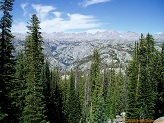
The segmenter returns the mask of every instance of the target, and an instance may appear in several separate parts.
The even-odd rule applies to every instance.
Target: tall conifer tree
[[[11,91],[13,89],[14,85],[15,64],[15,62],[14,57],[12,53],[14,49],[14,48],[11,41],[13,38],[13,36],[11,32],[12,20],[12,15],[9,13],[11,12],[13,8],[13,4],[14,0],[1,0],[0,3],[1,18],[0,23],[0,122],[6,123],[13,122],[17,122],[13,105],[12,106]]]
[[[61,91],[59,87],[60,78],[59,75],[59,71],[55,69],[51,72],[50,88],[50,102],[49,100],[50,105],[49,110],[49,114],[48,118],[50,118],[50,123],[52,123],[65,122],[65,123],[67,122],[65,116],[64,118],[63,106],[62,102],[62,98],[61,95],[62,97]]]
[[[128,74],[129,80],[129,87],[128,100],[127,115],[127,119],[142,120],[148,119],[150,120],[154,119],[155,107],[156,94],[157,94],[156,90],[157,84],[157,73],[156,71],[157,67],[155,67],[157,63],[156,59],[158,59],[158,53],[154,46],[154,40],[152,36],[153,35],[148,34],[144,39],[144,36],[142,34],[141,37],[139,44],[138,43],[134,46],[136,46],[134,56],[129,66],[128,72],[130,73]]]
[[[106,122],[106,117],[104,107],[105,105],[103,95],[103,85],[100,78],[101,78],[100,69],[100,57],[98,51],[99,50],[94,50],[93,57],[93,63],[91,64],[90,73],[90,94],[91,98],[90,96],[91,101],[90,112],[90,122],[92,123],[99,122],[97,123],[102,123]]]
[[[25,78],[26,72],[24,68],[25,67],[24,54],[21,50],[20,52],[18,52],[16,64],[16,70],[15,77],[16,79],[14,88],[12,92],[13,102],[13,104],[17,107],[18,111],[16,112],[19,119],[19,123],[20,122],[22,121],[21,117],[23,109],[25,105],[24,106],[25,96],[25,92],[24,92],[26,83]]]
[[[41,75],[41,80],[43,84],[43,91],[44,99],[43,99],[45,103],[45,109],[46,107],[45,116],[47,116],[46,119],[48,121],[50,121],[50,123],[52,122],[50,120],[52,116],[51,114],[54,114],[51,112],[52,106],[51,102],[50,104],[50,99],[51,93],[50,95],[51,91],[50,88],[51,74],[48,61],[47,60],[45,64],[42,68]]]
[[[114,120],[116,113],[116,91],[117,93],[116,86],[116,72],[115,74],[113,59],[112,60],[112,61],[110,73],[109,83],[107,97],[106,102],[107,110],[107,114],[108,118],[110,118],[113,123],[113,121]]]
[[[108,74],[109,74],[107,70],[106,69],[105,67],[104,71],[103,84],[103,91],[104,101],[106,102],[108,90],[109,82],[109,78]]]
[[[144,39],[140,41],[139,51],[138,53],[140,65],[139,89],[138,93],[139,97],[139,106],[140,108],[139,117],[141,120],[146,119],[154,119],[155,107],[156,91],[156,87],[157,83],[154,72],[156,72],[155,71],[154,67],[156,63],[154,62],[156,57],[156,51],[154,45],[154,40],[152,36],[153,35],[148,34]]]
[[[75,76],[73,71],[71,70],[69,82],[68,97],[68,101],[67,105],[68,115],[67,113],[68,117],[68,122],[71,123],[79,123],[81,115],[81,111],[79,105],[80,107],[80,101],[78,96],[79,96],[77,92],[76,94],[75,85]]]
[[[25,67],[26,71],[27,70],[26,76],[26,80],[25,99],[25,106],[23,111],[22,120],[23,118],[23,123],[27,123],[31,122],[36,123],[45,123],[45,114],[44,116],[45,110],[45,102],[42,100],[44,99],[43,92],[43,84],[41,80],[41,71],[44,63],[44,59],[42,51],[42,45],[43,43],[39,25],[40,23],[37,16],[34,14],[31,19],[27,26],[28,30],[29,30],[28,35],[26,38],[25,51],[25,58],[27,63]]]
[[[155,119],[156,119],[163,116],[164,112],[164,108],[162,108],[164,104],[164,42],[162,45],[162,49],[159,56],[158,63],[157,75],[158,79],[157,88],[157,96],[155,108]]]
[[[118,73],[116,73],[116,82],[115,87],[116,93],[115,98],[116,96],[116,100],[115,103],[116,101],[115,107],[116,105],[116,115],[118,115],[122,113],[123,112],[125,112],[125,105],[126,107],[125,98],[125,87],[124,76],[122,72],[122,64],[120,64],[120,68],[118,69],[120,69]]]

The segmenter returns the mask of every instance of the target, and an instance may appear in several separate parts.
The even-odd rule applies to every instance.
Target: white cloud
[[[62,13],[60,12],[56,12],[58,11],[52,13],[58,18],[60,17]]]
[[[50,12],[56,9],[55,7],[51,6],[45,6],[37,4],[32,4],[32,7],[36,10],[37,14],[38,17],[42,20],[43,20],[48,16],[49,12]]]
[[[44,32],[48,33],[57,32],[67,32],[72,31],[70,32],[75,32],[78,30],[88,30],[97,28],[101,27],[102,23],[99,22],[94,16],[90,15],[85,15],[78,13],[74,13],[72,14],[68,13],[64,13],[56,11],[56,8],[52,6],[44,6],[40,5],[32,4],[32,6],[36,11],[41,23],[40,22],[41,31]],[[18,22],[14,22],[13,25],[12,30],[13,32],[22,33],[26,33],[27,31],[26,25],[28,24],[20,21]],[[29,14],[31,15],[30,12]]]
[[[27,31],[27,26],[26,28],[27,24],[28,23],[22,22],[14,22],[12,28],[11,27],[12,32],[21,33],[26,33]]]
[[[106,2],[112,1],[110,0],[84,0],[83,3],[80,4],[84,7],[85,7],[95,4]]]
[[[23,15],[24,17],[27,13],[27,9],[26,8],[28,4],[29,3],[23,3],[22,2],[21,7],[23,10],[24,11]]]
[[[67,13],[67,17],[70,19],[67,20],[63,18],[57,17],[53,19],[47,19],[41,22],[40,26],[41,26],[43,32],[49,32],[47,33],[57,32],[73,30],[86,29],[90,29],[98,27],[102,26],[101,25],[101,23],[97,22],[97,20],[92,16],[85,15],[79,14],[78,13],[74,14]]]
[[[70,20],[68,21],[67,22],[67,26],[68,24],[70,29],[72,26],[72,29],[76,29],[77,26],[79,29],[83,29],[92,28],[99,27],[101,24],[97,22],[97,21],[94,17],[94,16],[85,15],[79,14],[68,14],[70,13],[67,14]]]

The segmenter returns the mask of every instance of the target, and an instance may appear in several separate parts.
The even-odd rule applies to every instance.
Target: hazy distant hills
[[[51,67],[55,67],[57,65],[61,67],[59,68],[65,69],[69,69],[78,65],[81,69],[84,69],[89,68],[90,64],[91,64],[92,52],[94,48],[97,48],[99,51],[102,59],[102,63],[108,65],[111,63],[112,57],[116,64],[123,63],[125,66],[127,63],[131,58],[131,56],[133,52],[134,42],[139,40],[140,36],[140,34],[134,32],[118,33],[117,31],[109,30],[108,31],[92,33],[71,33],[57,32],[49,34],[45,33],[42,33],[44,41],[44,47],[43,45],[45,57],[50,61]],[[20,34],[14,34],[15,38],[13,41],[14,45],[16,49],[16,52],[23,48],[22,45],[24,43],[26,35]],[[156,48],[160,50],[160,45],[164,40],[164,33],[159,33],[153,35],[154,38],[157,43],[157,44]]]

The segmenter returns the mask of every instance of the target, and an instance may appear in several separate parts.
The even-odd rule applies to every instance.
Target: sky
[[[164,32],[164,0],[15,0],[12,13],[13,17],[13,21],[12,32],[17,33],[25,33],[28,31],[26,27],[32,15],[32,14],[36,14],[40,21],[41,32],[51,33],[56,32],[77,32],[75,33],[83,32],[94,33],[98,31],[113,30],[117,31],[122,33],[130,31],[140,33],[148,33],[154,34]]]

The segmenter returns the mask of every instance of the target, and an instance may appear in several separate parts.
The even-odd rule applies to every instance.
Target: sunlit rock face
[[[70,69],[77,66],[82,70],[87,69],[90,67],[92,58],[93,50],[98,48],[101,59],[103,65],[109,65],[111,64],[113,58],[113,60],[118,67],[121,62],[123,64],[124,70],[133,53],[134,46],[134,42],[139,41],[140,35],[140,34],[133,32],[120,33],[116,31],[112,30],[111,30],[106,31],[93,33],[68,33],[60,32],[62,33],[57,32],[49,34],[45,33],[42,33],[43,38],[44,42],[43,47],[44,48],[43,52],[45,56],[45,57],[50,63],[51,68],[58,66],[59,68],[63,70]],[[15,33],[14,35],[15,37],[13,41],[14,46],[16,51],[15,54],[23,48],[22,44],[24,44],[26,34],[21,34]],[[161,50],[160,46],[163,41],[164,43],[164,33],[161,33],[153,35],[156,42],[157,42],[156,47],[156,49]]]

